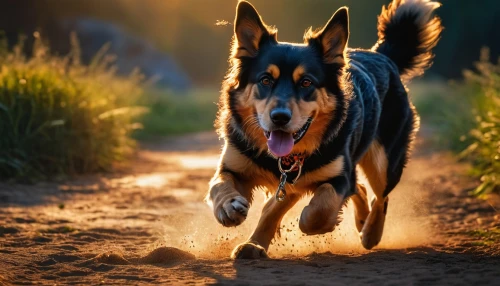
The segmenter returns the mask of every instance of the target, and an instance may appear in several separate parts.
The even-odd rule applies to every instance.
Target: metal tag
[[[302,164],[300,160],[295,161],[293,165],[287,170],[283,170],[281,163],[281,156],[278,160],[278,167],[281,174],[280,179],[280,181],[275,195],[275,199],[279,202],[281,202],[285,200],[286,194],[285,186],[287,181],[287,173],[291,172],[296,168],[294,167],[298,167],[298,172],[296,176],[292,182],[292,185],[294,185],[300,177],[302,169]]]
[[[280,182],[277,189],[275,196],[275,199],[279,202],[285,201],[284,200],[286,196],[285,183],[286,185],[287,174],[283,172],[280,177]]]

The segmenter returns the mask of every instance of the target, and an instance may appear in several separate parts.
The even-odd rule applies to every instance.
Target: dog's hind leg
[[[368,203],[366,188],[362,184],[357,184],[357,190],[355,194],[351,198],[354,206],[355,222],[358,232],[361,232],[365,222],[368,216],[370,211]]]
[[[383,195],[387,185],[387,172],[388,160],[384,148],[376,139],[372,144],[367,152],[361,160],[360,165],[366,175],[371,187],[374,191],[375,197],[371,204],[371,210],[364,223],[361,230],[359,228],[361,239],[362,244],[366,249],[370,249],[377,245],[380,241],[382,236],[387,208],[388,201],[388,197]],[[358,225],[358,221],[356,221],[357,227]]]
[[[371,187],[374,192],[375,197],[371,204],[371,210],[360,233],[363,246],[367,249],[371,249],[380,242],[382,236],[389,200],[388,195],[395,187],[399,182],[402,175],[403,169],[407,161],[412,140],[418,126],[418,117],[412,105],[408,101],[407,95],[402,86],[400,92],[396,94],[390,94],[386,97],[380,120],[379,129],[377,133],[377,139],[374,140],[366,153],[359,163],[367,177]]]
[[[279,202],[275,200],[274,196],[270,197],[264,206],[261,217],[255,230],[247,242],[239,245],[232,252],[231,257],[237,259],[250,259],[267,258],[268,256],[266,251],[275,235],[283,217],[288,210],[293,207],[300,197],[294,193],[289,193],[283,201]]]

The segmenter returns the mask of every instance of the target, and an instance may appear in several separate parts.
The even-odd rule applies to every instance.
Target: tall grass
[[[478,90],[462,83],[452,82],[435,81],[433,82],[426,81],[421,83],[413,83],[410,94],[414,95],[414,102],[421,117],[422,123],[431,130],[428,135],[435,148],[446,150],[450,150],[456,153],[459,153],[472,143],[472,139],[468,135],[469,131],[475,126],[474,115],[471,107],[477,104],[478,98],[474,96]]]
[[[497,64],[491,63],[489,59],[489,50],[483,49],[481,59],[476,65],[477,72],[467,71],[464,74],[467,85],[476,90],[475,96],[477,97],[476,103],[472,111],[475,116],[475,127],[469,131],[469,137],[474,141],[459,155],[463,158],[467,158],[471,160],[474,166],[472,174],[480,178],[481,184],[475,189],[473,193],[479,196],[494,192],[500,193],[500,58]]]
[[[460,83],[453,83],[438,93],[427,94],[424,98],[417,98],[416,103],[418,110],[421,114],[424,122],[428,123],[436,130],[434,140],[440,147],[449,149],[457,153],[458,158],[468,160],[472,163],[471,174],[480,179],[480,184],[472,193],[477,196],[481,196],[494,192],[500,193],[500,61],[494,65],[489,58],[489,52],[486,48],[481,51],[480,61],[475,64],[475,71],[468,70],[464,71],[464,81]]]
[[[25,57],[22,52],[24,48],[23,39],[10,51],[4,38],[0,42],[0,178],[41,178],[53,175],[70,174],[109,170],[115,162],[125,158],[134,150],[135,142],[130,135],[137,126],[133,118],[144,112],[144,108],[134,106],[143,92],[141,87],[142,77],[136,72],[126,78],[118,77],[112,64],[114,59],[106,54],[105,47],[97,54],[89,65],[85,65],[80,62],[80,51],[76,35],[71,37],[72,48],[70,54],[64,57],[51,55],[47,46],[40,38],[36,32],[31,57]]]
[[[143,104],[150,107],[150,112],[144,114],[141,118],[144,127],[136,132],[136,137],[140,139],[150,139],[158,136],[175,135],[185,133],[212,130],[217,110],[218,91],[212,88],[206,88],[204,89],[193,89],[186,93],[174,95],[171,92],[148,89],[146,98],[144,97]]]

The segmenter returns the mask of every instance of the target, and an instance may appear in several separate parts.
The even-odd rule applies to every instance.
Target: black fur
[[[244,119],[238,113],[236,95],[244,90],[248,83],[258,84],[262,70],[270,64],[278,65],[283,75],[290,75],[296,66],[302,65],[307,68],[316,88],[324,88],[337,99],[337,108],[333,117],[326,127],[326,131],[319,148],[305,159],[302,174],[324,167],[341,155],[346,158],[342,175],[331,178],[327,182],[332,184],[336,191],[347,197],[355,193],[356,178],[355,167],[375,139],[384,147],[388,161],[386,196],[398,183],[407,160],[411,142],[418,125],[418,116],[409,100],[407,92],[402,82],[401,76],[410,77],[422,73],[431,63],[432,56],[431,49],[437,42],[441,28],[439,20],[430,14],[436,7],[423,0],[411,1],[403,4],[396,0],[379,16],[379,41],[372,50],[349,49],[342,55],[345,59],[345,65],[334,63],[324,63],[322,56],[321,46],[311,31],[303,46],[277,42],[275,32],[265,32],[259,43],[258,52],[254,57],[234,58],[226,84],[227,96],[222,96],[218,125],[227,141],[260,167],[273,173],[277,180],[280,175],[276,159],[256,146],[242,131]],[[296,88],[290,80],[282,79],[272,88],[259,86],[259,98],[268,98],[275,96],[285,101],[293,97],[313,100],[306,91]],[[223,170],[239,176],[245,175],[228,169],[223,166]],[[292,173],[288,178],[295,178]]]
[[[387,8],[383,7],[382,12],[379,17],[378,30],[379,40],[373,48],[374,51],[385,55],[391,59],[396,65],[402,77],[406,79],[423,74],[426,68],[430,67],[433,57],[432,50],[436,45],[440,37],[442,30],[441,21],[438,17],[431,18],[433,10],[439,7],[440,3],[420,0],[403,2],[400,0],[395,0],[393,3],[389,4]]]
[[[243,222],[252,199],[254,189],[262,186],[272,193],[279,183],[280,173],[276,156],[285,156],[285,165],[290,166],[293,159],[287,153],[300,153],[303,160],[302,175],[282,200],[267,199],[257,227],[248,241],[235,248],[232,256],[236,258],[267,258],[266,250],[277,231],[283,216],[307,191],[313,194],[310,204],[303,209],[298,226],[305,234],[319,234],[332,231],[340,220],[339,215],[349,196],[355,195],[356,223],[363,246],[369,250],[380,242],[388,204],[388,195],[400,180],[403,169],[408,160],[411,145],[419,120],[402,81],[422,73],[431,63],[431,49],[436,43],[441,30],[439,19],[432,17],[432,11],[440,5],[429,0],[394,0],[379,16],[379,42],[370,50],[347,48],[349,29],[348,8],[339,8],[322,30],[306,32],[303,44],[282,43],[277,41],[277,30],[265,25],[253,5],[243,1],[238,4],[230,69],[224,82],[216,124],[218,132],[225,141],[221,163],[210,184],[207,200],[212,202],[215,218],[225,226],[236,226]],[[375,194],[371,209],[367,215],[368,204],[363,186],[358,186],[355,169],[358,164],[362,167]],[[290,120],[277,122],[271,115],[278,109],[292,115]],[[289,184],[298,176],[297,171],[287,175]]]

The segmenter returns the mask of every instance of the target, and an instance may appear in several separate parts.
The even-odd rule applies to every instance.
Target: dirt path
[[[420,142],[401,183],[392,194],[384,236],[381,245],[371,252],[361,249],[354,227],[351,205],[344,212],[344,220],[334,233],[317,237],[306,237],[299,232],[296,220],[306,200],[288,214],[283,223],[282,236],[269,250],[274,260],[235,262],[227,258],[232,248],[246,238],[257,221],[263,197],[259,196],[250,211],[248,220],[238,228],[226,229],[216,223],[209,208],[202,202],[208,182],[217,163],[220,144],[211,132],[170,139],[144,147],[128,170],[116,175],[84,177],[65,183],[46,183],[30,186],[0,183],[0,284],[82,284],[86,285],[135,284],[217,283],[224,284],[271,284],[302,285],[316,283],[328,285],[335,284],[457,284],[500,285],[500,224],[499,205],[496,201],[485,202],[469,197],[466,192],[473,186],[466,178],[464,166],[456,164],[446,155],[431,152]],[[193,254],[189,254],[168,247],[175,247]]]

